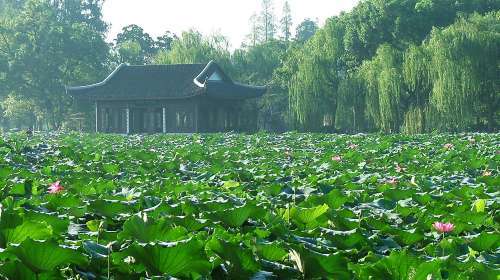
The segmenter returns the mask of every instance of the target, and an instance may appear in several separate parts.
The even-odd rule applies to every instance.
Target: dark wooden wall
[[[155,100],[133,101],[96,101],[96,108],[97,118],[96,123],[98,132],[111,133],[131,134],[160,133],[164,132],[169,133],[194,133],[198,132],[203,133],[232,131],[241,132],[252,132],[256,130],[257,126],[257,119],[256,112],[244,110],[243,101],[239,100],[214,100],[204,97],[178,100]],[[127,128],[127,111],[128,113],[128,131]]]

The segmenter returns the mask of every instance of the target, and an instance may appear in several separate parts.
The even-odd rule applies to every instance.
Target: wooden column
[[[120,133],[120,122],[119,124],[120,116],[120,112],[119,108],[115,108],[117,107],[113,108],[113,126],[114,133]]]
[[[195,106],[194,111],[194,131],[195,133],[199,133],[199,107],[197,101],[194,106]]]
[[[147,129],[147,133],[154,133],[154,115],[153,111],[154,112],[150,106],[146,111],[146,119]]]
[[[98,103],[96,100],[95,105],[95,132],[98,133],[99,131],[99,110]]]
[[[126,112],[126,133],[127,135],[130,134],[130,109],[127,105]]]
[[[105,133],[109,132],[109,119],[107,113],[108,109],[106,108],[101,108],[101,127],[102,125],[101,131]]]
[[[166,107],[163,107],[162,110],[162,129],[163,133],[166,133],[167,132],[166,121]]]

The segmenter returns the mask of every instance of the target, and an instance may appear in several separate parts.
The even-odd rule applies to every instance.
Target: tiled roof
[[[205,93],[209,93],[209,97],[216,90],[214,98],[224,98],[228,96],[232,99],[243,99],[261,96],[265,91],[265,87],[253,87],[241,85],[233,82],[222,70],[216,63],[212,62],[207,64],[185,64],[130,66],[125,64],[121,65],[114,71],[103,81],[93,85],[74,87],[66,87],[67,93],[77,98],[83,98],[93,100],[97,100],[104,99],[108,100],[147,99],[171,99],[188,98]],[[215,71],[221,74],[223,80],[217,83],[212,83],[207,82],[208,77]],[[213,84],[213,89],[209,86]]]

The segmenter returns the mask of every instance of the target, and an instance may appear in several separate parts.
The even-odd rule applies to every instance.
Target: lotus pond
[[[482,134],[404,136],[358,135],[351,136],[289,133],[281,135],[266,134],[246,135],[235,134],[136,136],[69,134],[49,134],[30,137],[20,134],[3,135],[0,139],[0,275],[8,279],[367,279],[498,279],[500,270],[499,193],[500,134]]]

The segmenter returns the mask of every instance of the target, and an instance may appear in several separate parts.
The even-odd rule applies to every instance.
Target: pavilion
[[[92,85],[73,87],[66,87],[66,92],[78,100],[89,101],[95,106],[95,132],[128,134],[143,133],[197,133],[230,131],[247,132],[255,131],[257,127],[257,109],[245,105],[247,100],[261,97],[266,91],[266,87],[244,85],[233,81],[224,72],[219,65],[212,61],[207,64],[187,64],[131,66],[122,63],[103,81]]]

